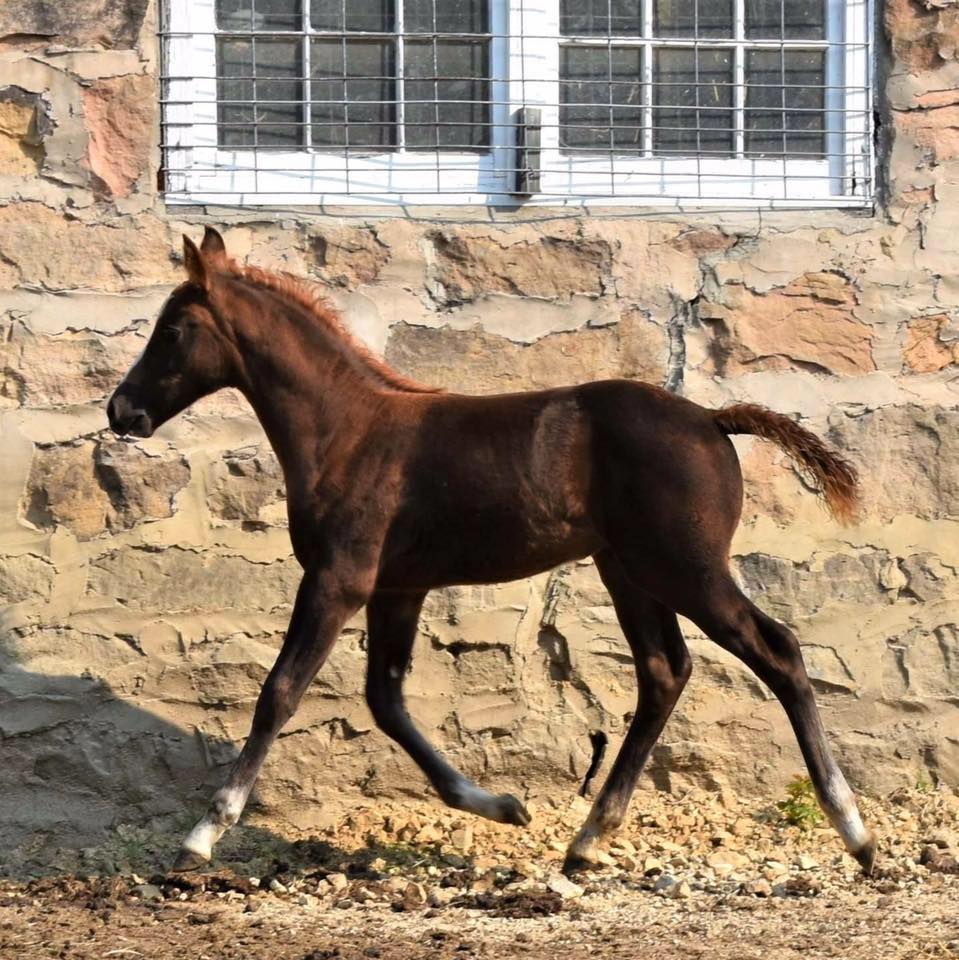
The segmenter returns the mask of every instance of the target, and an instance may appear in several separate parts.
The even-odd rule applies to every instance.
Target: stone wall
[[[952,0],[893,0],[885,5],[880,141],[885,198],[874,214],[824,211],[671,216],[639,211],[600,212],[448,210],[405,216],[165,208],[158,193],[155,9],[145,1],[79,0],[71,5],[12,0],[0,14],[0,843],[83,841],[120,822],[181,821],[195,815],[247,732],[252,705],[282,636],[298,574],[287,542],[282,477],[245,402],[227,392],[206,400],[147,442],[121,445],[105,429],[104,400],[141,348],[162,300],[179,277],[180,234],[214,222],[240,258],[310,276],[326,286],[353,328],[402,372],[458,390],[490,393],[617,376],[661,382],[706,405],[749,399],[795,415],[847,453],[862,470],[867,510],[860,526],[842,530],[827,518],[774,447],[739,439],[748,496],[734,561],[751,596],[798,631],[838,753],[857,785],[876,792],[927,777],[959,784],[959,9]],[[567,796],[588,763],[588,730],[601,727],[616,741],[635,702],[630,657],[594,568],[586,561],[527,582],[438,592],[430,598],[408,687],[413,714],[458,765],[485,784]],[[361,697],[365,623],[354,621],[268,762],[256,799],[273,820],[306,827],[364,795],[424,791],[421,775],[373,727]],[[695,675],[653,758],[651,777],[662,787],[696,782],[770,793],[802,765],[781,710],[757,680],[690,629]]]

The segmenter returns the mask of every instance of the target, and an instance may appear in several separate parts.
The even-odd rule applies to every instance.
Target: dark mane
[[[369,371],[385,385],[398,391],[416,393],[441,393],[444,389],[419,383],[396,372],[381,358],[376,356],[368,347],[347,330],[339,314],[315,284],[287,273],[269,271],[258,267],[241,265],[231,259],[224,259],[218,264],[227,274],[257,286],[268,289],[303,308],[346,348],[358,357]]]

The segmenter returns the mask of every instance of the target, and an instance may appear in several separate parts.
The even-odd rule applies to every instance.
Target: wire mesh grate
[[[430,203],[548,203],[719,204],[761,206],[864,206],[872,200],[871,0],[342,0],[166,0],[161,23],[164,184],[168,202],[233,204]]]

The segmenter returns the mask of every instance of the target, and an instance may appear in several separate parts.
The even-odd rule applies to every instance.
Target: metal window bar
[[[523,202],[616,202],[780,206],[867,206],[873,191],[870,0],[823,0],[822,36],[788,37],[787,0],[778,0],[779,37],[749,35],[747,0],[732,0],[728,35],[706,35],[698,1],[692,5],[692,35],[657,35],[658,0],[642,0],[634,33],[615,28],[613,0],[590,0],[606,16],[606,31],[565,31],[553,11],[561,0],[482,0],[508,8],[509,17],[485,16],[487,31],[445,32],[435,0],[430,0],[431,32],[406,32],[406,0],[395,0],[391,32],[348,30],[347,14],[356,0],[341,0],[342,30],[315,29],[307,0],[298,5],[300,30],[257,30],[253,0],[247,33],[216,26],[216,0],[166,0],[161,15],[161,95],[166,199],[171,202],[273,203],[397,202],[519,202],[512,192],[518,173],[513,131],[496,118],[533,108],[527,115],[540,117],[539,192]],[[322,102],[329,111],[340,108],[344,123],[314,117],[313,39],[339,41],[342,69],[339,98],[328,94]],[[392,142],[373,144],[353,140],[350,87],[355,82],[393,85],[394,97],[359,100]],[[348,42],[380,39],[394,43],[394,72],[349,72]],[[257,40],[298,39],[303,62],[275,77],[258,61]],[[408,37],[431,49],[431,76],[417,75],[416,119],[407,111],[405,47]],[[210,51],[223,39],[249,42],[251,70],[224,70]],[[461,61],[453,71],[441,72],[438,41],[461,42]],[[250,147],[224,146],[226,132],[246,129]],[[316,142],[319,130],[343,126],[342,143]],[[425,147],[408,148],[407,136],[421,128],[432,128]],[[656,59],[688,50],[687,60],[673,59],[672,74],[662,74]],[[226,95],[228,83],[250,85],[251,101]],[[486,59],[464,58],[467,43],[486,44]],[[629,49],[635,49],[636,77],[623,75]],[[302,87],[302,102],[270,94]],[[838,16],[859,29],[826,29]],[[495,23],[521,25],[515,33],[492,29]],[[199,7],[207,11],[196,19],[184,14]],[[432,86],[432,98],[422,98],[424,81]],[[661,150],[659,141],[684,145]],[[498,40],[507,55],[493,55]]]

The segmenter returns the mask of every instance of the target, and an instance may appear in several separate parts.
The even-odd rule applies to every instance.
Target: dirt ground
[[[241,826],[224,840],[211,870],[187,876],[162,872],[173,851],[172,839],[127,826],[105,845],[32,860],[23,850],[3,864],[0,882],[0,958],[158,960],[393,960],[528,956],[535,959],[708,956],[725,960],[832,957],[896,960],[959,957],[959,795],[926,787],[863,803],[865,815],[883,839],[875,875],[864,879],[824,824],[789,825],[775,805],[694,791],[679,797],[647,790],[636,798],[636,813],[610,847],[607,865],[569,883],[558,873],[565,841],[586,810],[586,802],[534,804],[534,824],[524,831],[476,821],[421,801],[364,806],[317,836],[294,839],[265,833],[262,824]]]

